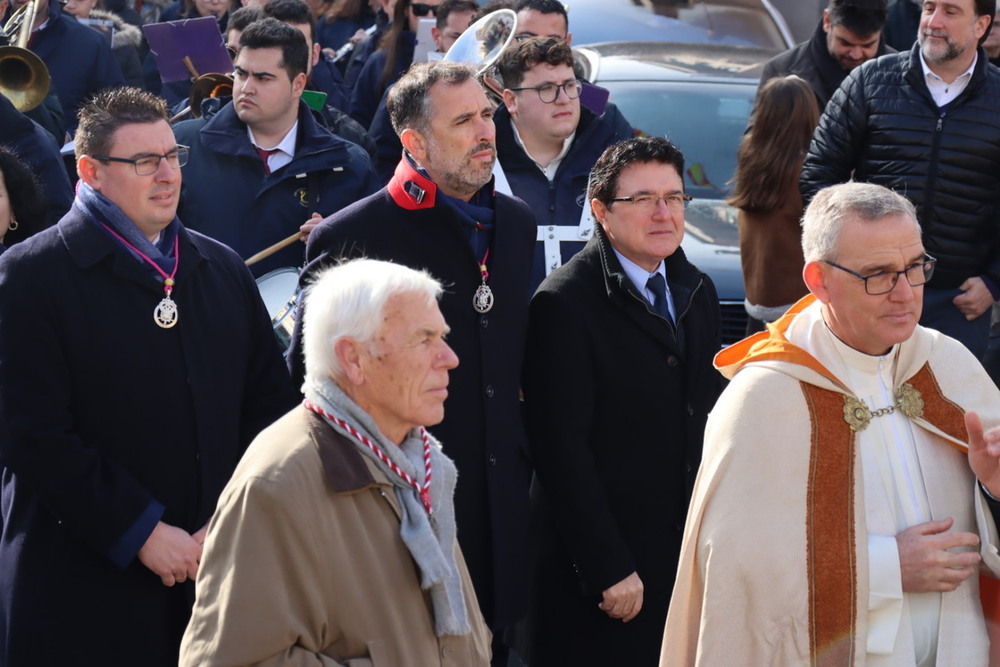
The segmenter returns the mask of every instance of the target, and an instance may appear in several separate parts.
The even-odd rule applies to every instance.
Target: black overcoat
[[[665,260],[668,281],[682,328],[682,346],[670,328],[633,286],[599,226],[585,248],[543,282],[531,303],[525,359],[525,397],[531,454],[536,473],[532,489],[532,598],[527,627],[527,662],[534,667],[566,665],[656,665],[679,553],[688,502],[699,463],[705,420],[721,389],[721,378],[711,363],[720,346],[721,325],[717,293],[710,279],[687,261],[681,248]],[[644,602],[640,614],[627,624],[610,618],[598,608],[603,591],[636,571],[644,584]]]
[[[459,475],[455,498],[458,537],[485,617],[493,629],[504,627],[524,612],[526,585],[526,542],[530,470],[526,456],[526,441],[520,397],[520,373],[530,291],[529,285],[536,227],[532,212],[522,201],[497,193],[495,231],[487,263],[495,304],[486,315],[473,309],[473,296],[480,283],[479,258],[474,255],[463,223],[453,209],[434,200],[434,184],[413,172],[404,159],[392,183],[377,193],[331,216],[312,231],[306,250],[308,264],[302,275],[305,283],[316,270],[341,258],[365,257],[390,261],[427,271],[445,286],[439,308],[451,330],[447,340],[460,359],[459,367],[451,371],[444,421],[430,429],[456,464]],[[293,379],[300,381],[303,371],[297,338],[290,356]],[[404,193],[404,181],[424,188],[421,202]]]
[[[233,252],[209,238],[181,229],[174,297],[180,317],[173,329],[159,328],[151,316],[164,291],[152,272],[74,207],[57,225],[14,246],[0,258],[0,462],[4,466],[0,502],[0,663],[8,667],[43,665],[174,665],[193,597],[193,582],[168,588],[135,557],[121,570],[108,556],[153,500],[165,507],[161,520],[192,533],[206,524],[222,490],[243,451],[255,434],[294,404],[296,397],[250,272]]]

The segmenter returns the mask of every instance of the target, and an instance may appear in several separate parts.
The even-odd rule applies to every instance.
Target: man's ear
[[[352,385],[358,386],[364,383],[365,376],[361,356],[361,346],[351,338],[344,337],[337,340],[334,345],[334,353],[347,381]]]
[[[502,101],[508,112],[512,119],[516,115],[517,111],[516,96],[514,92],[505,88],[502,92]]]
[[[607,206],[597,198],[591,200],[592,213],[597,222],[603,225],[607,215]]]
[[[307,76],[305,73],[299,72],[292,81],[292,93],[294,97],[299,98],[301,97],[302,93],[305,89],[307,82]]]
[[[427,156],[426,140],[419,131],[412,128],[406,128],[400,135],[400,141],[406,151],[419,163],[423,164]]]
[[[100,190],[99,166],[98,162],[89,156],[85,155],[78,158],[76,165],[78,175],[82,180],[96,190]]]
[[[321,53],[322,45],[316,42],[313,46],[311,67],[314,67],[318,64]]]
[[[820,262],[816,261],[812,261],[805,264],[803,271],[803,279],[810,292],[815,295],[820,302],[826,304],[830,302],[829,292],[826,283],[827,274],[824,265]]]

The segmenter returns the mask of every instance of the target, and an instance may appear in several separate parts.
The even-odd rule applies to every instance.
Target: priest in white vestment
[[[662,646],[661,665],[988,665],[989,642],[979,597],[979,575],[1000,576],[996,516],[1000,516],[1000,434],[1000,413],[1000,393],[974,356],[955,340],[918,325],[924,284],[933,277],[935,261],[925,251],[912,204],[882,186],[850,182],[825,189],[814,198],[803,218],[804,279],[811,293],[768,329],[719,353],[715,364],[731,381],[709,418],[702,464],[689,511],[679,567]]]

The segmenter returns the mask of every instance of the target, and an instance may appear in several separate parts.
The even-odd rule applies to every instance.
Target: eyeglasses
[[[411,3],[410,7],[416,17],[424,17],[430,14],[434,15],[436,18],[437,6],[424,3]]]
[[[565,41],[565,35],[556,35],[552,34],[548,35],[540,35],[529,32],[515,33],[514,40],[519,43],[523,42],[535,37],[543,37]]]
[[[910,286],[914,287],[926,284],[932,277],[937,260],[927,255],[921,262],[899,271],[885,271],[872,274],[866,276],[856,272],[830,261],[821,260],[825,263],[863,280],[866,293],[873,296],[886,294],[892,291],[896,286],[900,275],[905,275]]]
[[[530,87],[510,88],[511,91],[516,91],[535,90],[543,103],[554,103],[558,97],[559,91],[562,90],[569,99],[575,99],[580,96],[582,89],[582,84],[578,79],[561,84],[547,83],[538,86]]]
[[[652,211],[656,209],[660,200],[663,200],[668,210],[676,212],[684,210],[686,203],[692,200],[692,196],[682,193],[673,193],[665,195],[642,194],[626,197],[616,197],[609,200],[612,202],[630,202],[638,209],[644,211]]]
[[[132,164],[138,177],[155,174],[159,168],[160,160],[165,159],[170,167],[177,169],[187,164],[189,155],[189,147],[179,145],[169,153],[161,155],[151,155],[133,159],[104,156],[90,156],[94,159],[105,162],[115,162]]]

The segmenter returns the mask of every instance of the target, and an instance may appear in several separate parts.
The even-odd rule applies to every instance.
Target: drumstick
[[[292,235],[268,247],[245,260],[245,264],[249,266],[268,257],[273,254],[297,241],[300,237],[301,233],[297,231]]]

